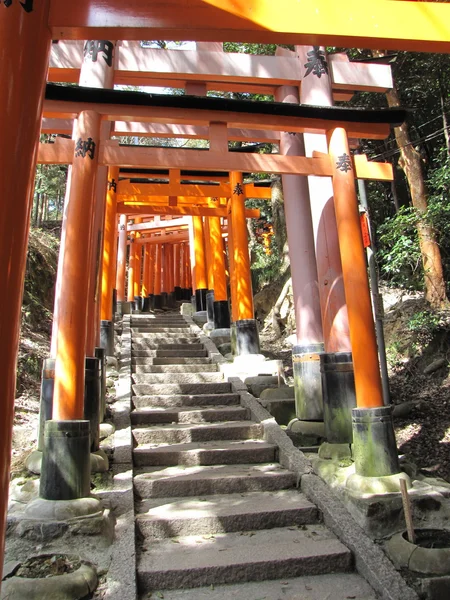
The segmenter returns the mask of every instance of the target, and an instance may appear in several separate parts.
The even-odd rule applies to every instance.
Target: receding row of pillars
[[[338,127],[318,144],[330,150],[336,165],[333,183],[319,184],[318,178],[309,178],[308,188],[303,177],[283,176],[293,281],[298,345],[324,344],[327,352],[350,350],[350,338],[355,370],[356,401],[362,412],[383,407],[383,402],[363,247],[359,225],[354,178],[350,163],[345,163],[349,153],[346,131]],[[0,162],[1,166],[0,197],[10,200],[3,203],[0,224],[1,255],[0,288],[5,290],[1,321],[0,373],[2,412],[0,443],[0,563],[3,546],[9,480],[16,369],[22,292],[31,201],[51,37],[47,22],[49,0],[41,0],[29,14],[17,3],[3,13],[0,23],[0,54],[9,58],[0,62],[0,81],[8,82],[9,92],[0,98]],[[102,199],[106,196],[106,173],[98,168],[98,143],[109,134],[102,127],[99,115],[93,111],[82,111],[76,120],[73,136],[76,144],[65,206],[61,254],[58,269],[52,349],[55,365],[52,418],[62,424],[85,420],[84,409],[86,356],[92,357],[100,341],[100,297],[105,298],[105,309],[101,316],[110,316],[113,275],[103,269],[101,289],[109,290],[106,295],[100,293],[98,282],[100,259],[102,219],[95,221],[95,214],[103,215]],[[250,280],[241,274],[248,271],[248,252],[239,183],[239,174],[233,174],[233,194],[230,200],[232,249],[230,253],[231,295],[238,299],[232,306],[232,321],[253,319]],[[103,70],[107,75],[86,80],[84,85],[108,87],[107,76],[112,76],[114,70],[103,60],[94,63],[88,54],[82,69]],[[104,250],[109,256],[102,264],[115,265],[115,243],[108,245],[106,237],[116,231],[116,221],[106,217]],[[299,102],[297,90],[281,88],[277,100]],[[318,79],[311,73],[302,83],[302,95],[311,82],[329,84],[328,74]],[[281,153],[290,153],[289,145],[300,137],[282,133]],[[307,192],[314,198],[312,222],[308,219]],[[117,276],[124,271],[126,258],[119,250]],[[321,148],[311,146],[309,133],[305,140],[306,154]],[[111,168],[108,181],[112,189],[118,178]],[[304,103],[322,104],[312,97],[299,99]],[[318,314],[317,294],[320,298],[321,315]],[[20,151],[11,141],[20,140]],[[291,151],[302,155],[303,148]]]

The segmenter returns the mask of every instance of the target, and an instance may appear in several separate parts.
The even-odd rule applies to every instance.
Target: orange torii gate
[[[392,0],[369,0],[363,4],[356,0],[351,0],[343,5],[327,0],[308,2],[281,0],[276,5],[270,0],[248,0],[245,4],[229,0],[194,0],[187,5],[183,0],[156,4],[140,0],[127,5],[118,0],[83,0],[69,4],[62,0],[51,0],[19,2],[14,1],[1,5],[0,36],[0,80],[10,90],[0,98],[0,129],[3,135],[0,144],[0,196],[8,200],[2,204],[0,223],[0,251],[3,267],[0,271],[0,287],[6,291],[0,326],[2,337],[0,376],[3,413],[0,453],[0,514],[5,515],[9,468],[15,380],[15,362],[17,356],[21,294],[24,275],[25,255],[37,142],[42,112],[45,79],[51,39],[181,39],[246,41],[303,44],[328,44],[364,47],[448,52],[450,47],[450,7],[447,3],[399,2]],[[91,127],[96,117],[89,110],[79,127]],[[343,152],[342,139],[338,139],[338,152]],[[3,517],[0,539],[4,538]],[[14,145],[13,140],[19,140],[21,145]]]

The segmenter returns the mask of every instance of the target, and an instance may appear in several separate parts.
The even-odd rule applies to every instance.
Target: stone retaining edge
[[[107,575],[107,588],[104,598],[108,600],[135,600],[137,596],[136,573],[135,521],[133,484],[132,442],[131,422],[130,418],[132,393],[131,384],[131,315],[124,315],[121,342],[119,364],[119,377],[116,387],[116,400],[111,406],[115,428],[114,439],[114,456],[112,465],[114,476],[111,500],[116,518],[115,536],[113,544],[111,562]]]

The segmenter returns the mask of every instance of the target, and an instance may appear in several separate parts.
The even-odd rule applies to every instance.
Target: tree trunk
[[[444,134],[446,144],[447,154],[450,159],[450,136],[448,127],[449,127],[445,109],[445,90],[441,75],[439,78],[440,100]]]
[[[281,179],[278,177],[271,182],[271,201],[273,225],[274,237],[275,244],[279,253],[282,254],[286,239],[286,224],[284,206],[284,199]]]
[[[409,185],[412,204],[416,210],[418,218],[416,224],[423,264],[426,294],[426,299],[432,307],[437,309],[447,307],[449,303],[447,297],[440,249],[436,239],[436,231],[426,219],[428,196],[421,157],[411,142],[408,125],[404,123],[399,127],[394,128],[395,137],[400,153],[399,163],[404,172]],[[396,87],[386,93],[387,102],[390,107],[397,107],[401,105]],[[383,52],[373,51],[374,56],[383,56]]]

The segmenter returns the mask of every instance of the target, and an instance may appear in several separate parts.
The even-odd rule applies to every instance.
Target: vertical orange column
[[[373,319],[365,255],[361,231],[354,177],[355,173],[350,154],[346,131],[342,128],[336,128],[329,133],[329,151],[334,171],[333,180],[334,200],[342,268],[348,312],[354,369],[357,404],[358,408],[374,408],[384,406],[383,399],[376,337]]]
[[[207,281],[206,258],[204,239],[204,234],[202,217],[196,216],[193,217],[194,237],[195,269],[194,267],[196,285],[196,289],[207,289]]]
[[[194,227],[193,218],[192,216],[188,226],[189,236],[189,260],[190,264],[189,267],[190,278],[191,280],[194,294],[197,288],[197,284],[195,276],[195,250]]]
[[[100,133],[100,116],[92,111],[83,111],[77,120],[75,153],[73,160],[70,193],[65,210],[66,228],[66,245],[62,270],[61,295],[64,300],[60,305],[55,372],[53,418],[57,420],[83,419],[84,391],[85,350],[87,330],[86,315],[88,306],[90,245],[92,240],[93,219],[87,218],[92,215],[98,162],[98,148]]]
[[[150,244],[149,249],[150,254],[149,255],[149,276],[148,291],[149,295],[154,294],[155,284],[155,263],[156,251],[157,247],[156,244]]]
[[[227,301],[227,292],[225,270],[225,259],[223,245],[222,230],[219,217],[209,217],[209,224],[211,247],[214,283],[214,295],[215,301]]]
[[[228,225],[228,256],[229,262],[230,284],[231,303],[232,321],[235,322],[238,318],[238,304],[236,280],[236,275],[234,259],[234,244],[233,227],[231,215],[231,198],[228,202],[228,217],[227,221]]]
[[[150,249],[150,245],[148,244],[144,244],[143,259],[143,276],[141,292],[141,297],[146,298],[149,293],[149,275]]]
[[[154,295],[161,295],[162,287],[162,275],[161,271],[162,261],[162,245],[158,243],[155,247],[155,262]]]
[[[135,296],[140,296],[141,283],[142,257],[142,245],[134,243],[134,258],[133,281],[133,301]],[[135,224],[139,224],[143,222],[141,217],[135,217]],[[141,235],[138,231],[135,234],[135,240],[140,239]]]
[[[168,293],[172,293],[174,290],[174,247],[172,243],[167,245],[167,254],[168,276],[168,290],[167,288]]]
[[[118,241],[117,264],[116,282],[117,298],[119,302],[125,302],[126,300],[125,290],[126,272],[127,237],[127,215],[121,213],[119,221],[119,237]]]
[[[117,244],[117,236],[116,217],[117,211],[116,188],[119,177],[119,167],[110,167],[108,175],[108,189],[106,199],[106,205],[104,229],[103,257],[102,266],[102,286],[101,309],[101,320],[112,320],[112,301],[113,289],[116,280],[115,273],[116,265],[114,260],[115,248]]]
[[[0,210],[0,288],[3,292],[0,316],[0,409],[1,413],[0,428],[0,564],[3,564],[4,528],[7,506],[10,467],[11,445],[20,325],[20,320],[29,226],[36,158],[37,143],[39,138],[43,99],[51,40],[51,33],[47,26],[49,1],[34,2],[33,12],[26,12],[24,3],[16,2],[0,5],[0,81],[3,89],[0,95],[0,195],[2,199]]]
[[[128,285],[127,298],[128,302],[134,302],[134,292],[135,272],[136,266],[135,237],[135,233],[133,230],[130,234],[129,256],[128,263]]]
[[[207,274],[208,290],[215,290],[214,271],[214,259],[211,244],[211,237],[210,226],[211,218],[206,217],[204,220],[204,229],[205,249],[207,268]]]
[[[253,304],[253,300],[250,271],[250,264],[248,242],[248,237],[245,214],[245,193],[243,183],[242,174],[237,172],[230,172],[230,180],[232,192],[231,201],[231,212],[234,270],[235,274],[237,303],[237,320],[254,319]]]
[[[182,269],[181,258],[181,244],[174,244],[174,287],[177,288],[181,287],[181,273]]]

